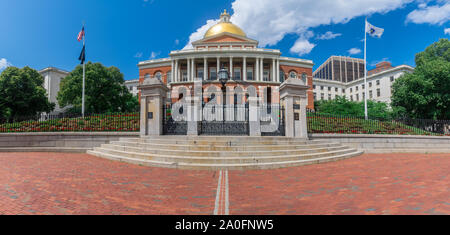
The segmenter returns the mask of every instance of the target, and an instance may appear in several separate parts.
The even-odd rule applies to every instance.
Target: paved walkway
[[[84,154],[42,153],[0,153],[0,214],[450,214],[450,154],[369,154],[342,161],[323,164],[272,170],[248,171],[219,171],[215,172],[191,171],[146,167],[111,161]]]

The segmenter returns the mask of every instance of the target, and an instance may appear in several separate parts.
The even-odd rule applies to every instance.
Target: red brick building
[[[248,38],[244,31],[230,22],[230,15],[225,11],[221,16],[220,22],[208,30],[202,39],[192,43],[193,48],[171,52],[168,58],[153,60],[143,61],[138,64],[139,70],[139,79],[141,84],[147,78],[156,77],[165,83],[173,90],[178,87],[183,86],[191,89],[195,79],[202,79],[204,86],[213,84],[219,87],[221,86],[217,76],[220,69],[225,67],[230,75],[230,80],[226,86],[241,86],[244,90],[251,85],[258,89],[258,94],[262,94],[263,90],[270,92],[271,102],[277,103],[279,99],[278,88],[283,81],[289,78],[301,79],[305,85],[311,86],[308,92],[308,108],[314,109],[312,69],[314,65],[312,61],[296,58],[282,57],[280,50],[258,48],[258,41]]]

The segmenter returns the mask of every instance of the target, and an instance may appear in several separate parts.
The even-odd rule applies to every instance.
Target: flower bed
[[[87,117],[71,118],[60,118],[43,121],[26,121],[0,124],[0,133],[19,132],[98,132],[119,131],[130,132],[139,131],[140,120],[139,113],[132,113],[130,114],[95,115],[92,115]]]

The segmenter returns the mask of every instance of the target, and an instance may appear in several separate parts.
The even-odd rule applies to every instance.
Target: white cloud
[[[357,48],[352,48],[348,50],[348,52],[350,55],[354,55],[359,54],[361,53],[361,49]]]
[[[179,45],[180,42],[179,39],[176,39],[175,41],[175,45]]]
[[[0,60],[0,71],[3,70],[8,67],[12,65],[11,63],[6,60],[8,59],[2,58]]]
[[[299,55],[299,56],[307,54],[311,52],[312,50],[316,45],[311,43],[306,39],[301,37],[296,41],[294,45],[290,50],[293,53],[295,53]]]
[[[233,13],[231,21],[242,28],[250,38],[256,39],[260,42],[260,46],[275,45],[280,41],[288,34],[297,34],[299,38],[291,49],[291,51],[309,51],[307,50],[300,50],[301,47],[306,48],[313,48],[313,44],[306,40],[305,34],[311,29],[323,25],[327,25],[345,23],[356,17],[377,13],[384,13],[401,7],[414,0],[347,0],[343,1],[329,0],[280,0],[276,1],[270,0],[235,0],[232,4]],[[192,48],[191,42],[203,38],[204,34],[217,20],[210,20],[191,35],[188,45],[184,48]]]
[[[441,25],[445,23],[450,20],[450,3],[449,1],[444,1],[447,2],[448,3],[443,4],[439,4],[431,6],[427,6],[423,3],[419,5],[419,9],[415,10],[408,14],[406,22],[412,22],[418,24],[426,23],[433,24]],[[441,1],[439,2],[445,2]]]
[[[328,40],[333,39],[342,35],[341,33],[334,33],[330,31],[329,31],[324,34],[318,36],[317,39],[322,40]]]
[[[446,28],[445,30],[444,28],[444,33],[450,35],[450,28]]]
[[[150,59],[155,59],[160,53],[161,52],[151,52]]]

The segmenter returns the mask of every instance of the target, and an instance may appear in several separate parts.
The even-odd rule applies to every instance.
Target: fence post
[[[286,128],[285,132],[287,137],[304,138],[304,139],[308,138],[307,131],[307,123],[306,110],[308,101],[306,93],[309,87],[302,81],[298,79],[290,78],[280,85],[280,97],[285,107],[286,113],[285,128]]]
[[[140,91],[140,98],[141,96],[140,104],[141,108],[140,119],[140,136],[159,136],[163,134],[163,114],[162,110],[165,103],[166,95],[169,89],[163,82],[156,78],[149,78],[144,80],[143,84],[139,85],[138,88]]]

